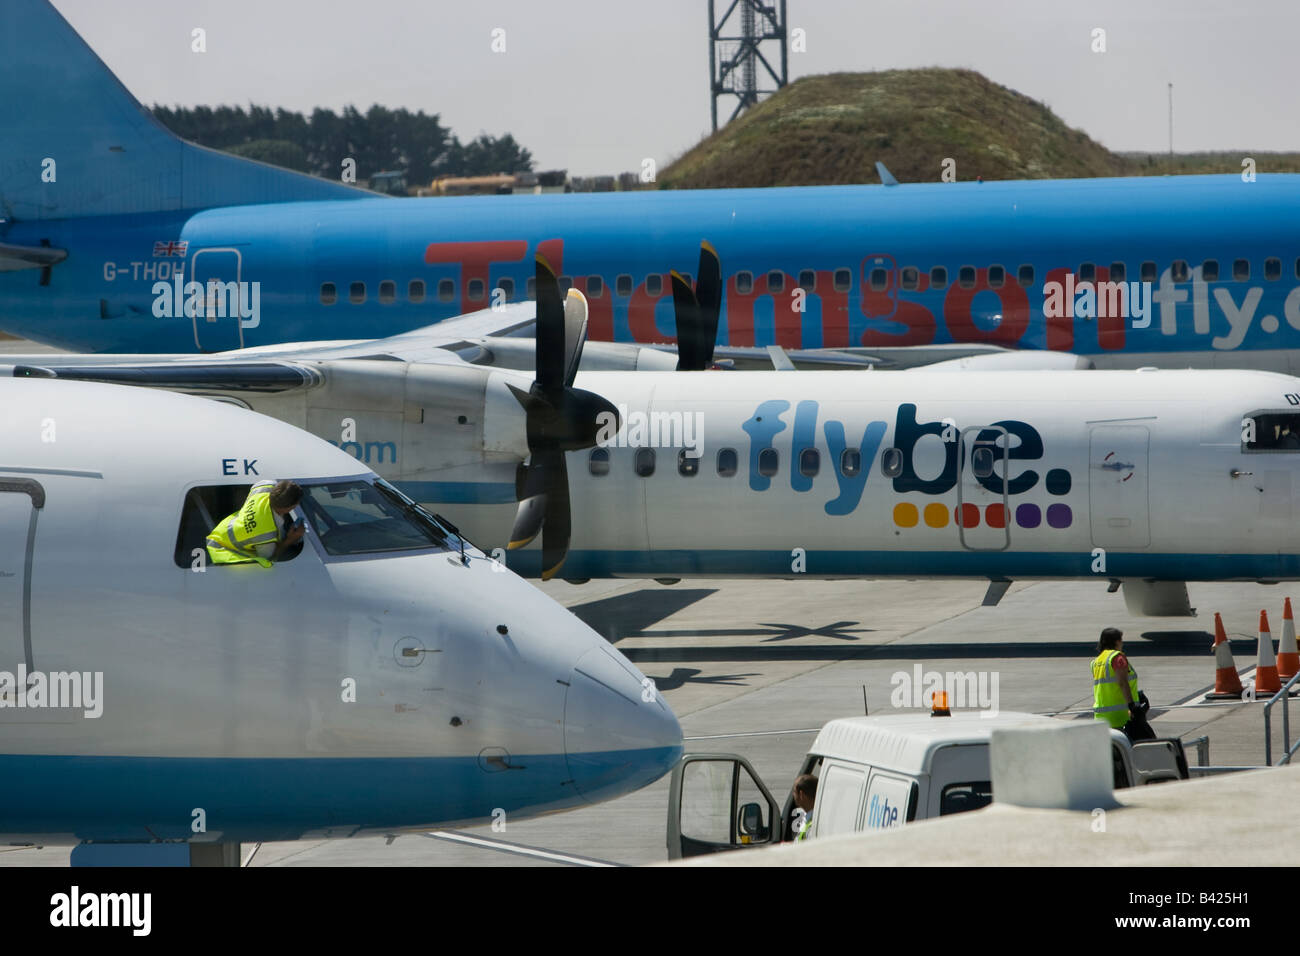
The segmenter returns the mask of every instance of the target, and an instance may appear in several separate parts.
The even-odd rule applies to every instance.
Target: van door
[[[853,765],[826,759],[819,779],[814,807],[812,837],[819,839],[839,834],[848,835],[861,830],[862,809],[867,777],[867,767],[860,765]]]
[[[685,755],[673,770],[668,801],[667,846],[669,860],[771,844],[780,841],[780,818],[777,803],[750,764],[740,756],[728,754]]]
[[[45,503],[44,488],[33,479],[0,476],[0,654],[0,670],[10,670],[23,662],[29,672],[34,670],[31,628],[31,579],[38,515]]]

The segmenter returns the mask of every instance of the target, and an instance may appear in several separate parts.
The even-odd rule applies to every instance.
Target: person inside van
[[[797,834],[795,838],[796,842],[804,840],[811,828],[818,778],[811,774],[801,774],[795,781],[793,787],[793,795],[796,806],[802,813],[802,819],[797,822]]]

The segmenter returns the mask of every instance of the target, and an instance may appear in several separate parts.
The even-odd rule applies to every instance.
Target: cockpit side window
[[[174,554],[174,562],[179,567],[191,570],[198,566],[210,568],[237,567],[241,565],[222,565],[211,562],[206,551],[207,536],[221,521],[239,510],[245,501],[252,485],[245,483],[241,484],[201,486],[190,488],[184,499]],[[286,549],[278,560],[278,564],[291,560],[301,553],[303,543],[299,542]]]
[[[1242,451],[1248,453],[1300,452],[1300,411],[1254,411],[1242,417]]]
[[[433,517],[385,483],[356,478],[314,483],[300,481],[303,491],[301,507],[326,553],[337,556],[448,547],[447,535]]]

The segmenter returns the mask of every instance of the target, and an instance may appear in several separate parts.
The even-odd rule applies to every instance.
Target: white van
[[[901,826],[913,821],[982,808],[992,801],[989,742],[994,729],[1046,723],[1056,719],[1027,713],[1003,712],[995,716],[973,712],[940,716],[918,713],[836,719],[823,726],[794,778],[807,772],[818,777],[815,806],[806,840]],[[686,754],[672,773],[669,799],[667,841],[669,859],[786,842],[795,838],[797,811],[790,793],[782,810],[748,761],[735,754]],[[1115,789],[1189,777],[1181,741],[1167,738],[1132,744],[1121,731],[1111,730]]]

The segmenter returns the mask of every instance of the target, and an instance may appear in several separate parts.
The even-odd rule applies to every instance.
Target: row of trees
[[[364,183],[372,174],[387,170],[404,170],[411,185],[426,184],[437,176],[509,173],[532,170],[533,161],[530,152],[518,145],[509,133],[497,138],[484,134],[464,144],[433,115],[374,105],[364,113],[349,105],[340,113],[317,107],[310,115],[254,105],[185,108],[154,105],[154,117],[179,136],[199,144],[324,177],[338,178],[344,158],[355,158],[358,181]]]

